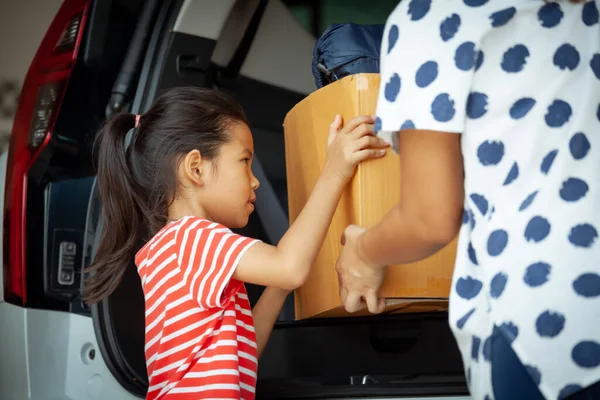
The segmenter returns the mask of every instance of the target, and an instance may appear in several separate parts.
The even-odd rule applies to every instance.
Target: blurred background
[[[63,0],[0,0],[0,154],[6,151],[21,86],[32,59],[42,39]],[[332,23],[353,22],[363,24],[372,24],[383,23],[396,4],[398,0],[379,0],[375,1],[359,0],[285,0],[284,2],[303,26],[317,38]]]

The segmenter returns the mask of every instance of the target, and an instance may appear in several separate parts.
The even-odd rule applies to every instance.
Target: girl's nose
[[[260,186],[260,183],[258,179],[252,174],[252,178],[251,183],[252,189],[255,190]]]

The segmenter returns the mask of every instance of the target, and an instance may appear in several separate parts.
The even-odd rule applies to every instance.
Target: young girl
[[[149,382],[147,399],[254,398],[258,358],[263,350],[283,303],[289,292],[303,284],[321,246],[342,192],[360,161],[385,155],[386,143],[372,135],[373,117],[357,117],[342,127],[339,115],[330,127],[327,159],[321,175],[305,207],[276,247],[233,233],[229,228],[244,228],[253,209],[259,183],[252,172],[253,140],[242,109],[233,99],[219,92],[196,88],[177,88],[165,92],[146,113],[140,116],[120,114],[108,120],[99,135],[98,179],[106,224],[87,290],[87,301],[95,302],[112,292],[135,259],[145,295],[146,341],[145,349]],[[268,286],[252,311],[243,282]],[[125,136],[133,128],[131,145],[126,146]]]
[[[343,301],[349,311],[355,310],[364,296],[369,304],[377,304],[377,294],[386,265],[410,263],[428,257],[450,242],[460,230],[449,312],[450,323],[462,353],[467,381],[473,400],[600,399],[600,155],[600,28],[598,7],[594,1],[486,0],[441,1],[413,0],[401,2],[388,19],[381,54],[381,86],[377,109],[378,130],[398,140],[402,173],[401,202],[373,228],[349,227],[345,234],[346,244],[338,261]]]

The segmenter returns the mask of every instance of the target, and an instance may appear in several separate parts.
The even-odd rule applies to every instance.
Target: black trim
[[[125,372],[127,369],[122,357],[115,355],[113,351],[116,346],[110,334],[113,328],[109,318],[107,316],[108,313],[104,311],[105,305],[103,301],[91,308],[91,313],[99,350],[108,369],[123,388],[129,392],[141,398],[145,397],[147,390],[147,382],[143,383],[137,381],[133,375]]]
[[[119,73],[113,85],[111,97],[106,108],[106,116],[109,117],[114,114],[123,111],[129,104],[131,93],[137,80],[143,58],[150,33],[154,28],[154,24],[156,20],[155,16],[162,3],[161,0],[147,0],[143,7],[142,12],[138,20],[135,31]]]
[[[317,319],[277,324],[260,360],[257,390],[257,399],[303,399],[375,396],[415,396],[468,395],[461,356],[449,326],[447,313],[427,313],[355,318]]]
[[[270,0],[260,0],[260,2],[252,17],[246,30],[232,58],[224,70],[225,74],[230,77],[233,77],[238,75],[243,65],[250,50],[268,4]]]

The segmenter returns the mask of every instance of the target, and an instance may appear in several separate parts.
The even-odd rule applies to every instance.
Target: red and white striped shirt
[[[145,297],[145,350],[149,385],[147,399],[254,399],[257,373],[257,349],[255,332],[249,300],[243,283],[231,277],[245,251],[258,240],[237,235],[223,225],[194,217],[185,217],[166,226],[149,241],[136,255],[136,263],[141,280]]]

